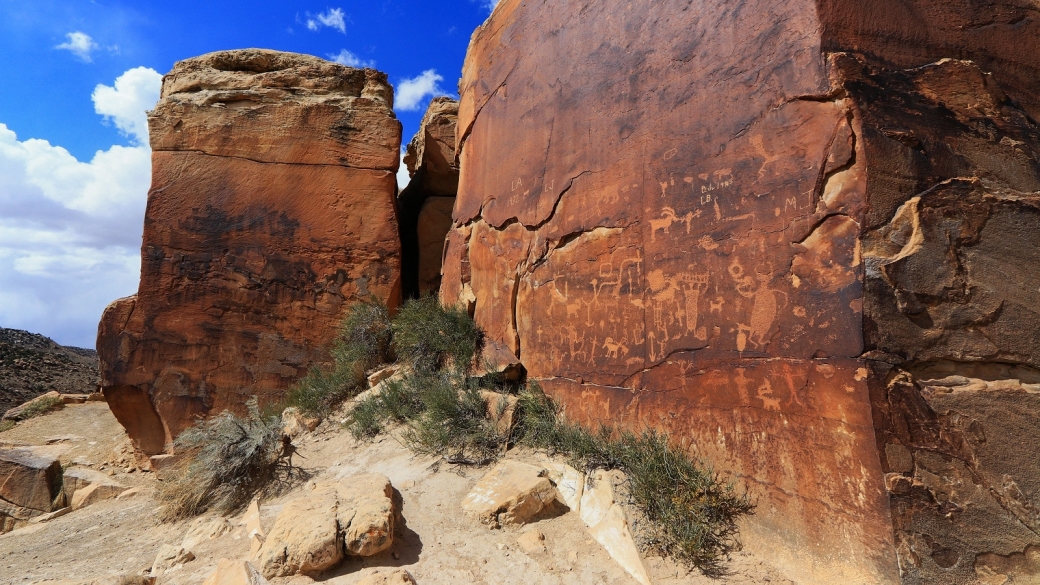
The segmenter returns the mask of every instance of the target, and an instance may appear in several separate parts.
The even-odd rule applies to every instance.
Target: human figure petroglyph
[[[584,337],[579,334],[576,327],[572,326],[568,326],[566,329],[568,332],[568,338],[570,350],[570,355],[572,359],[576,360],[580,357],[587,359],[588,355],[584,349],[585,343]]]
[[[787,303],[787,295],[785,291],[770,289],[768,285],[769,275],[760,276],[761,285],[755,294],[752,309],[750,324],[749,340],[758,347],[765,345],[769,333],[781,308],[777,301],[777,294],[784,295],[784,307]]]
[[[759,275],[760,286],[749,296],[753,297],[751,314],[749,324],[738,323],[737,346],[738,351],[744,351],[748,342],[760,349],[767,344],[770,332],[781,308],[777,298],[777,294],[783,295],[785,307],[788,301],[788,296],[786,292],[769,288],[768,284],[771,274]],[[748,296],[741,292],[743,296]]]
[[[703,326],[698,331],[699,311],[699,303],[701,295],[706,291],[709,279],[709,274],[689,274],[680,279],[680,286],[683,293],[685,304],[685,315],[687,332],[694,333],[697,338],[703,340],[707,339],[706,330]],[[689,268],[691,272],[695,268],[692,264]]]

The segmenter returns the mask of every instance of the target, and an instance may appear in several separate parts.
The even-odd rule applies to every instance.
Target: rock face
[[[402,275],[404,295],[411,297],[437,292],[440,285],[441,264],[446,235],[451,228],[451,217],[459,182],[459,170],[456,160],[456,127],[458,119],[458,102],[449,98],[439,97],[432,100],[416,134],[408,146],[404,160],[412,180],[398,197],[403,252]]]
[[[373,295],[393,306],[399,301],[399,245],[393,198],[401,130],[392,110],[392,90],[383,73],[345,67],[309,56],[258,50],[217,52],[177,63],[164,79],[161,100],[149,117],[154,172],[144,226],[140,294],[111,304],[101,320],[98,339],[102,384],[112,410],[144,454],[157,454],[198,415],[241,408],[251,395],[274,400],[313,364],[327,359],[323,352],[352,301]]]
[[[61,494],[62,474],[61,465],[57,458],[44,450],[25,447],[26,448],[0,449],[0,533],[7,532],[23,524],[33,518],[55,510]]]
[[[458,132],[462,175],[443,267],[442,301],[469,303],[479,324],[520,358],[529,375],[565,405],[569,418],[594,424],[608,419],[638,431],[648,425],[690,441],[694,454],[749,485],[759,509],[741,528],[744,545],[765,547],[787,577],[804,583],[970,583],[984,575],[1026,575],[1036,555],[1040,475],[1030,456],[1038,442],[1039,323],[1040,141],[1036,92],[1040,79],[1040,10],[1035,3],[1007,0],[986,4],[921,0],[878,4],[818,0],[682,3],[618,6],[565,1],[543,4],[504,0],[471,42],[462,80]]]

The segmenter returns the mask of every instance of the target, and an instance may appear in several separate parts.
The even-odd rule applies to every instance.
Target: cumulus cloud
[[[100,46],[88,35],[80,31],[76,31],[66,34],[66,42],[55,46],[56,49],[65,50],[69,51],[85,62],[92,62],[92,57],[91,53]]]
[[[328,58],[335,62],[349,67],[362,68],[371,68],[375,66],[375,61],[371,60],[364,60],[346,49],[342,49],[339,53],[333,54],[328,54]]]
[[[22,140],[4,124],[0,123],[0,284],[0,326],[25,329],[51,336],[63,344],[93,347],[98,321],[105,306],[114,299],[135,293],[139,277],[141,234],[146,197],[151,175],[150,151],[147,145],[147,127],[143,124],[144,108],[152,107],[158,94],[160,76],[152,70],[137,70],[125,72],[108,91],[94,90],[95,109],[111,120],[136,143],[130,146],[116,145],[96,153],[89,162],[79,161],[64,148],[39,139]]]
[[[407,166],[404,161],[404,157],[407,151],[406,147],[402,147],[400,155],[400,165],[396,177],[397,178],[398,190],[401,191],[410,183],[411,178]]]
[[[444,79],[433,69],[425,71],[416,77],[402,80],[397,86],[395,94],[395,109],[402,111],[415,111],[420,109],[423,101],[427,96],[434,97],[450,94],[437,85]]]
[[[119,130],[137,144],[147,144],[148,132],[146,112],[155,106],[159,98],[162,76],[155,70],[143,67],[137,67],[126,72],[116,79],[113,86],[97,85],[92,95],[96,113],[104,116],[106,121],[114,123]]]
[[[311,16],[308,12],[306,23],[307,28],[312,31],[318,31],[323,26],[336,29],[345,35],[345,30],[347,17],[341,8],[331,8],[315,16]]]

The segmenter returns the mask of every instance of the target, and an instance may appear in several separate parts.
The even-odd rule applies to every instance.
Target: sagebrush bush
[[[447,368],[459,376],[468,372],[474,357],[480,351],[484,334],[464,309],[457,307],[444,307],[435,296],[407,301],[395,317],[392,325],[394,346],[398,356],[412,366],[416,372],[432,372]]]
[[[417,417],[425,408],[420,396],[420,386],[413,377],[409,377],[402,380],[388,380],[380,393],[358,400],[347,416],[345,426],[356,439],[376,437],[384,431],[387,422],[404,423]]]
[[[332,365],[328,367],[315,367],[302,379],[294,385],[286,395],[284,406],[295,406],[308,415],[325,417],[334,405],[357,394],[364,387],[366,371],[381,364],[394,361],[390,316],[386,305],[377,300],[369,300],[354,304],[344,322],[330,352],[333,359]]]
[[[11,420],[7,420],[3,421],[0,421],[0,432],[4,432],[13,428],[16,426],[16,422]]]
[[[459,385],[454,377],[446,372],[427,374],[418,374],[411,380],[420,387],[418,395],[423,407],[421,412],[405,432],[404,439],[412,450],[421,454],[439,455],[451,463],[483,465],[495,459],[505,447],[509,437],[500,433],[495,422],[487,417],[487,404],[478,387],[470,384]]]
[[[564,420],[557,405],[536,386],[522,393],[519,404],[520,411],[519,440],[527,445],[567,457],[572,465],[587,472],[596,469],[619,469],[627,475],[631,498],[651,523],[651,547],[713,577],[725,574],[724,562],[736,544],[736,519],[753,512],[754,507],[746,493],[738,494],[733,485],[723,482],[719,475],[691,460],[684,449],[669,442],[667,436],[652,430],[637,434],[616,430],[604,425],[594,432]]]
[[[159,515],[160,521],[169,521],[196,516],[208,510],[214,510],[222,514],[228,514],[244,506],[277,476],[282,445],[281,421],[279,417],[261,415],[255,397],[247,403],[247,416],[237,416],[227,411],[214,417],[200,421],[179,435],[174,444],[180,459],[179,463],[160,473],[157,496],[161,504]]]

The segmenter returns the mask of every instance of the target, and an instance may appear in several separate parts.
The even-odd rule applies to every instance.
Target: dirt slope
[[[335,424],[326,422],[315,433],[298,440],[299,451],[295,460],[313,478],[345,478],[370,470],[388,475],[400,495],[402,521],[392,550],[364,560],[349,560],[317,581],[337,585],[357,584],[370,567],[403,566],[422,584],[564,585],[571,584],[631,585],[635,583],[587,533],[577,515],[568,513],[533,524],[546,536],[546,553],[525,554],[516,543],[525,528],[492,530],[461,514],[460,502],[486,470],[455,468],[432,458],[418,458],[391,435],[372,442],[358,443]],[[115,463],[125,455],[126,436],[102,402],[77,405],[20,424],[15,429],[0,434],[0,447],[16,444],[44,444],[72,428],[77,435],[57,443],[66,448],[62,463],[84,465],[112,473],[115,479],[129,486],[144,486],[147,492],[133,499],[101,502],[61,517],[0,536],[0,584],[35,583],[48,579],[79,579],[139,573],[149,568],[162,544],[180,544],[191,522],[159,525],[153,519],[157,504],[149,490],[156,482],[154,474],[125,471],[126,462]],[[665,559],[649,557],[645,563],[655,584],[788,583],[758,557],[739,552],[732,561],[733,576],[717,582],[691,573]],[[209,575],[221,558],[247,558],[250,544],[239,517],[232,517],[232,531],[192,549],[197,558],[160,580],[160,584],[197,585]],[[285,503],[300,494],[299,487],[284,496],[261,503],[262,523],[268,532]],[[311,583],[310,578],[272,580],[273,585]],[[542,456],[522,451],[509,456],[531,460]]]

